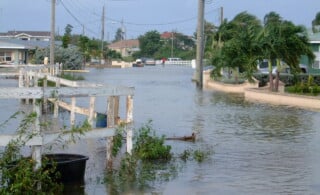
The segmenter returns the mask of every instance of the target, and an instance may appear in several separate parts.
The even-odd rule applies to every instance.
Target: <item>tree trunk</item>
[[[272,64],[271,59],[268,59],[268,63],[269,73],[269,91],[271,91],[272,93],[273,89],[273,81],[272,68]]]
[[[272,72],[269,71],[269,91],[273,91],[273,77]]]
[[[278,92],[279,84],[280,73],[277,69],[276,74],[275,82],[274,91]]]
[[[274,91],[278,92],[279,84],[280,74],[281,64],[281,60],[280,59],[276,59],[277,68],[276,73],[275,84],[274,88],[275,87]]]

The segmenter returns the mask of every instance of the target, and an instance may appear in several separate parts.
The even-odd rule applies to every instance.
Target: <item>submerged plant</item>
[[[150,123],[149,123],[139,129],[137,134],[136,137],[137,137],[135,142],[133,152],[134,150],[135,156],[136,155],[143,160],[168,160],[172,157],[171,150],[171,146],[167,145],[164,145],[165,137],[163,136],[159,137],[155,135],[155,131],[151,127]]]
[[[36,162],[30,156],[26,157],[21,154],[21,149],[25,147],[27,142],[31,140],[36,136],[38,136],[38,132],[34,132],[37,117],[38,117],[36,112],[32,112],[29,114],[25,115],[18,126],[16,138],[11,140],[2,153],[0,153],[0,194],[61,194],[63,190],[63,184],[59,183],[60,173],[56,171],[56,162],[43,155],[41,161],[41,166],[36,168]],[[55,145],[59,144],[59,145],[71,142],[75,142],[86,132],[92,127],[86,119],[83,124],[72,127],[71,130],[67,130],[61,131],[58,137],[49,145],[42,145],[48,149]],[[17,112],[9,119],[15,118],[20,114],[24,112]],[[0,127],[4,126],[9,122],[6,120]],[[66,134],[69,139],[63,139]],[[44,126],[46,124],[39,124],[40,126]]]
[[[168,181],[177,176],[179,170],[184,164],[187,160],[194,160],[200,163],[206,160],[212,152],[212,150],[192,149],[188,149],[178,156],[180,158],[174,158],[174,156],[171,152],[171,146],[165,144],[165,136],[157,136],[151,125],[151,122],[149,122],[138,129],[135,135],[133,150],[131,155],[127,153],[120,159],[119,167],[112,170],[108,170],[106,174],[105,181],[110,194],[122,194],[127,191],[137,191],[139,192],[151,189],[155,182],[159,183]],[[119,151],[122,145],[124,132],[121,128],[116,131],[116,134],[113,140],[113,155]]]
[[[47,166],[48,159],[42,158],[42,166],[36,169],[36,162],[31,158],[22,156],[20,153],[21,148],[30,140],[34,137],[35,133],[33,133],[33,127],[32,125],[36,119],[37,115],[34,111],[24,117],[20,124],[18,128],[18,135],[16,139],[11,140],[4,150],[0,155],[0,187],[0,194],[54,194],[61,193],[62,189],[62,185],[54,181],[60,176],[55,173],[55,167],[54,163],[49,169]]]

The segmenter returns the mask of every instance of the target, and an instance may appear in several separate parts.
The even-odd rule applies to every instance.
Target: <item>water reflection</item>
[[[158,134],[170,136],[190,135],[193,131],[197,133],[198,138],[195,143],[175,142],[167,142],[173,146],[173,151],[178,153],[189,148],[210,148],[214,152],[209,161],[200,164],[196,162],[187,162],[175,179],[165,182],[155,183],[150,193],[171,194],[320,194],[320,135],[319,131],[320,121],[320,113],[289,107],[247,102],[242,95],[230,94],[207,90],[198,90],[191,81],[193,70],[188,68],[176,67],[151,67],[124,69],[91,69],[89,74],[84,75],[88,81],[129,86],[135,86],[134,105],[134,115],[135,127],[138,128],[151,118]],[[74,147],[73,151],[79,151],[83,154],[89,154],[89,160],[87,164],[85,194],[111,194],[110,187],[103,183],[105,160],[105,139],[85,141]],[[100,100],[103,110],[105,107],[105,100]],[[131,193],[140,193],[132,189]]]

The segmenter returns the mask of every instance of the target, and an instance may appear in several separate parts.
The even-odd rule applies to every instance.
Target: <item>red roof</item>
[[[108,47],[112,49],[116,49],[129,48],[139,48],[139,40],[135,39],[131,39],[133,40],[123,40],[113,43],[111,43]]]
[[[165,32],[163,33],[159,36],[163,39],[168,39],[172,38],[172,32]]]

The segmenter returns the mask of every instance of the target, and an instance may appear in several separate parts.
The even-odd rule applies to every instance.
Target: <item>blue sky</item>
[[[102,8],[105,4],[105,40],[113,40],[116,30],[122,26],[121,22],[123,21],[127,39],[135,38],[151,30],[156,30],[160,32],[169,31],[177,31],[191,36],[196,31],[198,0],[57,0],[56,13],[56,29],[60,34],[64,34],[64,29],[67,24],[73,25],[73,33],[81,33],[84,25],[84,31],[87,36],[101,38],[101,25]],[[256,16],[261,20],[268,13],[273,10],[285,19],[291,21],[296,24],[301,24],[311,28],[311,22],[315,17],[316,13],[320,11],[320,0],[206,0],[205,9],[205,19],[210,22],[219,25],[220,7],[223,7],[225,19],[232,20],[234,16],[241,12],[245,11]],[[9,30],[29,30],[50,31],[50,22],[51,0],[0,0],[0,32],[5,32]]]

